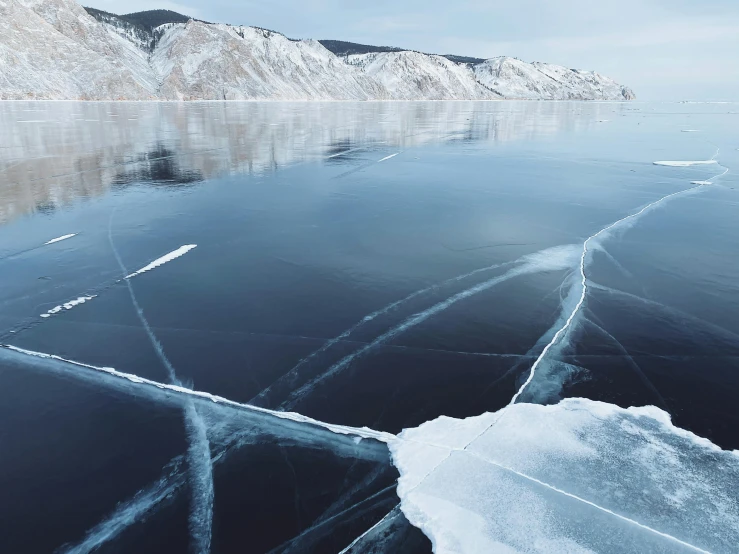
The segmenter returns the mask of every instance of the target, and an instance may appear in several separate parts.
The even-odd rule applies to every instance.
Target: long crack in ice
[[[523,257],[518,261],[522,264],[497,277],[485,281],[456,294],[433,306],[408,318],[403,322],[387,331],[365,346],[346,356],[327,370],[314,378],[291,394],[280,408],[291,409],[306,395],[321,383],[341,372],[349,366],[353,361],[404,332],[443,311],[460,301],[487,290],[501,283],[518,276],[547,271],[564,270],[571,266],[573,247],[569,245],[550,248]]]
[[[391,303],[367,315],[335,337],[325,342],[321,347],[302,359],[288,372],[251,399],[249,403],[261,405],[264,401],[269,400],[275,389],[281,386],[293,386],[300,377],[301,369],[312,360],[338,343],[346,339],[361,327],[374,320],[389,313],[399,307],[418,297],[440,289],[451,284],[464,280],[478,274],[515,264],[515,261],[496,264],[476,269],[467,273],[453,277],[444,281],[418,290],[401,299]]]

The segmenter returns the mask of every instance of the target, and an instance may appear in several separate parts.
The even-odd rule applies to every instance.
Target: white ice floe
[[[706,180],[700,180],[696,181],[691,181],[691,184],[696,185],[709,185],[714,184],[710,181]]]
[[[398,155],[400,153],[395,153],[378,160],[378,163],[388,160]]]
[[[401,475],[398,490],[404,515],[432,539],[435,554],[457,554],[501,552],[571,553],[576,552],[734,552],[739,540],[739,497],[733,492],[739,488],[739,453],[722,450],[708,441],[672,425],[669,415],[655,407],[625,408],[584,399],[567,399],[555,405],[512,404],[500,411],[462,420],[444,417],[404,431],[389,447]]]
[[[713,165],[719,163],[714,159],[709,160],[691,161],[656,161],[652,163],[655,165],[661,166],[678,167],[686,167],[700,165]]]
[[[70,310],[76,306],[84,303],[96,297],[98,295],[91,295],[87,296],[81,296],[75,299],[65,303],[57,306],[49,310],[45,313],[40,315],[40,317],[45,318],[51,317],[51,316],[64,310]]]
[[[173,251],[155,260],[137,271],[126,276],[125,279],[129,279],[156,268],[185,254],[196,247],[198,245],[192,244],[184,245]]]
[[[71,233],[73,234],[69,234],[58,237],[50,240],[43,244],[47,245],[62,241],[73,237],[77,235],[77,233]]]

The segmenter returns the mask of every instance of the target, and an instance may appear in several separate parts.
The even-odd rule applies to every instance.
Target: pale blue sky
[[[269,0],[236,2],[224,0],[86,0],[88,5],[116,13],[165,8],[210,21],[266,27],[283,33],[292,38],[338,39],[380,45],[390,45],[436,53],[450,53],[481,57],[509,55],[528,61],[545,61],[576,68],[593,69],[633,88],[641,100],[739,100],[739,0],[362,0]]]

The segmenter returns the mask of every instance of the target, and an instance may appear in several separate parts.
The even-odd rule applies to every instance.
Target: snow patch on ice
[[[710,181],[706,180],[700,180],[696,181],[691,181],[691,184],[696,185],[709,185],[714,184]]]
[[[57,306],[49,310],[45,313],[40,315],[40,317],[45,318],[52,317],[50,316],[65,310],[70,310],[76,306],[84,303],[98,296],[96,295],[91,295],[87,296],[81,296],[75,299],[65,303]]]
[[[129,279],[156,268],[185,254],[196,247],[198,246],[194,244],[190,244],[188,245],[184,245],[173,251],[155,260],[137,271],[126,276],[125,279]]]
[[[50,240],[43,244],[47,245],[62,241],[73,237],[77,235],[77,233],[71,233],[73,234],[69,234],[58,237]]]

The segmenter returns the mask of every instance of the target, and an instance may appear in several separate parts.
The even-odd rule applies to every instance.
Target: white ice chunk
[[[73,234],[69,234],[58,237],[50,240],[43,244],[47,245],[62,241],[73,237],[77,235],[77,233],[71,233]]]
[[[198,245],[192,244],[184,245],[173,251],[155,260],[137,271],[126,276],[125,278],[129,279],[156,268],[185,254],[196,247]]]
[[[696,185],[711,185],[712,183],[711,181],[705,180],[700,180],[696,181],[691,181],[691,184]]]
[[[564,553],[581,552],[714,552],[735,552],[739,536],[739,452],[724,451],[707,440],[672,425],[668,414],[654,407],[623,409],[613,405],[584,399],[567,399],[556,405],[513,404],[501,411],[463,420],[441,418],[407,430],[389,445],[401,475],[398,490],[404,515],[431,538],[435,554],[510,552]]]
[[[656,161],[652,163],[655,165],[661,166],[678,167],[686,167],[698,165],[713,165],[719,163],[715,160],[711,159],[712,160],[688,161]]]

